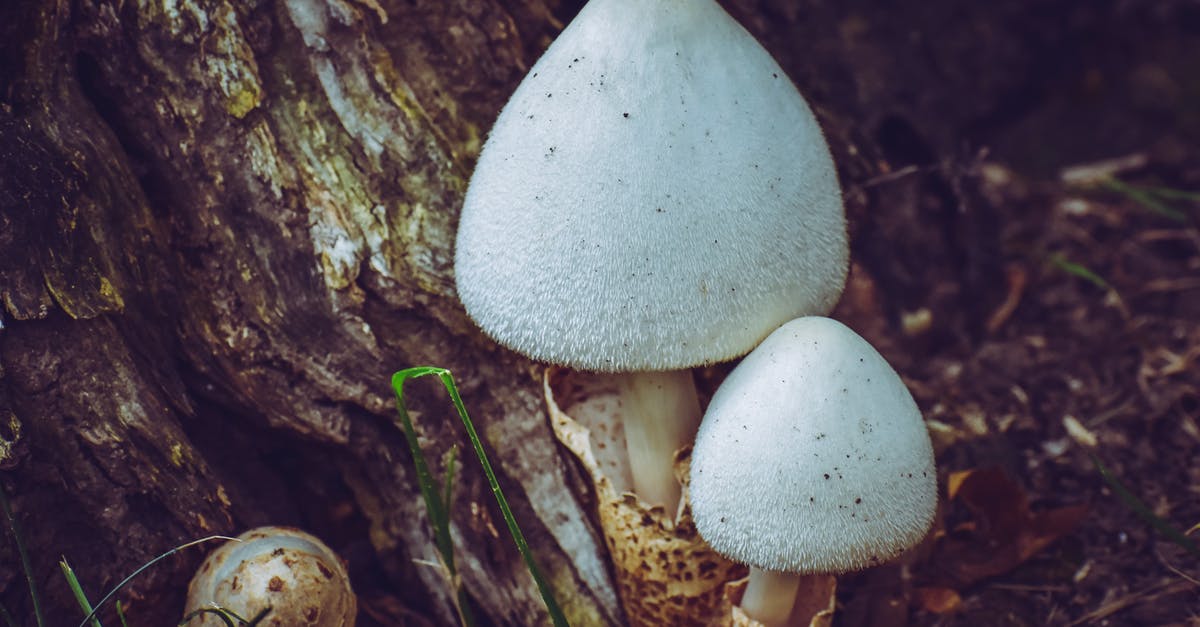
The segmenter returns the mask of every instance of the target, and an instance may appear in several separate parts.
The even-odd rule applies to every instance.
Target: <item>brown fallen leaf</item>
[[[914,590],[914,600],[917,605],[926,611],[937,614],[944,614],[956,611],[961,606],[962,600],[958,592],[952,589],[943,587],[923,587]]]
[[[949,502],[962,504],[972,513],[973,521],[949,530],[935,548],[935,559],[940,571],[956,585],[963,586],[1010,571],[1076,528],[1086,513],[1087,505],[1078,505],[1037,512],[1031,510],[1026,492],[1005,473],[997,469],[976,469],[952,473],[948,480]]]

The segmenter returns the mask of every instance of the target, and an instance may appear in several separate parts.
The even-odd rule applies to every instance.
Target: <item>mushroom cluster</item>
[[[742,356],[787,319],[829,311],[840,293],[847,273],[848,249],[844,213],[834,164],[814,115],[785,73],[757,41],[713,0],[592,0],[557,38],[513,94],[490,132],[467,191],[457,235],[455,266],[458,293],[468,314],[496,341],[532,358],[583,370],[622,373],[624,427],[634,490],[643,500],[674,513],[680,492],[672,468],[673,452],[692,441],[701,413],[689,368]]]
[[[751,578],[741,605],[746,614],[767,625],[786,624],[801,574],[849,572],[884,563],[918,543],[930,528],[938,499],[932,446],[920,412],[902,380],[872,346],[846,326],[829,318],[808,317],[792,320],[774,332],[732,371],[713,397],[698,433],[692,459],[691,498],[696,529],[717,552],[751,567]]]
[[[185,616],[200,610],[224,609],[249,621],[265,609],[271,608],[262,625],[305,627],[353,627],[356,619],[356,599],[351,589],[348,575],[341,561],[331,549],[314,536],[293,528],[272,526],[253,529],[213,551],[200,566],[190,583]],[[186,624],[195,627],[218,627],[228,624],[215,614],[204,612]]]

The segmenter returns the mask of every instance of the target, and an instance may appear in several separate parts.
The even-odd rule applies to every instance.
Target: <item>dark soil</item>
[[[935,429],[943,486],[953,472],[997,468],[1023,491],[1034,513],[1016,522],[1003,520],[1023,505],[1000,491],[977,512],[958,500],[945,499],[938,533],[946,534],[913,561],[904,586],[878,584],[879,576],[865,575],[851,581],[844,599],[849,610],[871,613],[863,607],[906,587],[908,601],[921,608],[921,586],[944,587],[959,592],[962,602],[943,614],[917,609],[914,624],[977,625],[1109,624],[1118,625],[1200,625],[1200,555],[1156,526],[1102,476],[1097,461],[1163,524],[1185,531],[1200,522],[1200,233],[1195,226],[1200,204],[1195,200],[1171,203],[1188,214],[1187,220],[1166,218],[1130,197],[1110,192],[1072,191],[1056,181],[1030,185],[1009,171],[992,164],[988,176],[1005,181],[991,188],[1006,209],[1004,237],[1009,298],[994,310],[981,337],[894,357]],[[1039,529],[1038,514],[1073,505],[1087,505],[1086,515],[1075,525]],[[1059,541],[1012,565],[1013,535],[1059,536]],[[935,310],[926,321],[910,315],[910,343],[915,344],[945,317]],[[878,623],[850,611],[841,624],[894,624],[898,615],[890,612]],[[1151,169],[1123,175],[1130,180],[1160,184]],[[1195,190],[1200,184],[1195,171],[1171,184]],[[955,550],[938,550],[950,542]]]
[[[927,161],[878,184],[874,197],[907,194],[915,216],[939,202],[936,182],[958,191],[959,208],[999,237],[980,265],[995,279],[972,284],[970,267],[948,269],[919,254],[929,241],[906,242],[894,234],[913,227],[879,221],[857,258],[862,265],[840,311],[901,370],[933,427],[944,491],[955,473],[986,471],[986,487],[951,499],[945,492],[935,535],[904,564],[846,578],[841,594],[841,625],[1200,625],[1200,530],[1179,537],[1200,522],[1200,160],[1200,8],[1194,3],[1097,3],[1072,15],[1069,28],[1023,92],[974,128],[971,146],[981,156],[958,171]],[[960,258],[971,264],[973,242]]]

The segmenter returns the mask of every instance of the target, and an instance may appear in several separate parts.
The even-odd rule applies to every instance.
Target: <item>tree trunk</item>
[[[417,364],[452,368],[537,557],[575,625],[620,623],[621,614],[582,475],[557,445],[546,420],[537,367],[485,339],[460,308],[453,289],[452,250],[458,207],[486,131],[509,93],[580,3],[549,0],[8,0],[0,8],[0,462],[0,480],[24,529],[50,625],[69,625],[81,618],[54,560],[65,555],[94,599],[155,554],[193,538],[266,524],[295,524],[325,539],[350,562],[366,624],[453,624],[449,590],[436,568],[431,533],[402,436],[395,426],[390,373]],[[938,162],[960,148],[955,130],[989,114],[988,104],[1024,85],[1016,67],[1037,51],[1011,50],[1011,59],[987,59],[992,75],[899,66],[889,49],[933,17],[882,15],[865,2],[736,0],[727,7],[775,54],[816,108],[842,170],[858,258],[878,277],[892,319],[909,304],[959,299],[956,311],[982,309],[995,291],[994,233],[986,207],[971,205],[970,176]],[[470,455],[463,454],[451,509],[461,574],[484,625],[545,624],[544,606],[505,532],[486,483]],[[205,551],[192,549],[150,568],[120,595],[133,625],[168,625],[179,619],[188,578]],[[418,427],[439,475],[443,451],[470,448],[441,388],[422,382],[412,389]],[[32,611],[13,545],[0,542],[0,602],[32,625]],[[905,268],[933,263],[965,290],[947,295],[906,275]],[[1020,9],[960,8],[999,33]],[[929,167],[879,194],[878,176],[908,163]],[[928,54],[959,55],[977,45],[959,36]],[[969,106],[946,94],[956,83],[978,90]],[[968,331],[962,312],[947,315],[946,337]],[[917,197],[932,197],[939,221],[922,221]],[[910,97],[933,85],[944,86],[924,100]]]

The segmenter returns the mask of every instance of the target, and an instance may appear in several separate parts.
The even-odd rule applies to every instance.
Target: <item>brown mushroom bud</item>
[[[356,599],[351,589],[348,575],[339,557],[316,537],[296,529],[284,527],[261,527],[245,533],[214,551],[199,568],[190,585],[185,616],[202,609],[224,609],[246,619],[253,618],[266,608],[271,608],[262,625],[267,626],[324,627],[354,627],[356,615]],[[190,627],[220,627],[226,624],[214,613],[202,613],[186,624]]]

